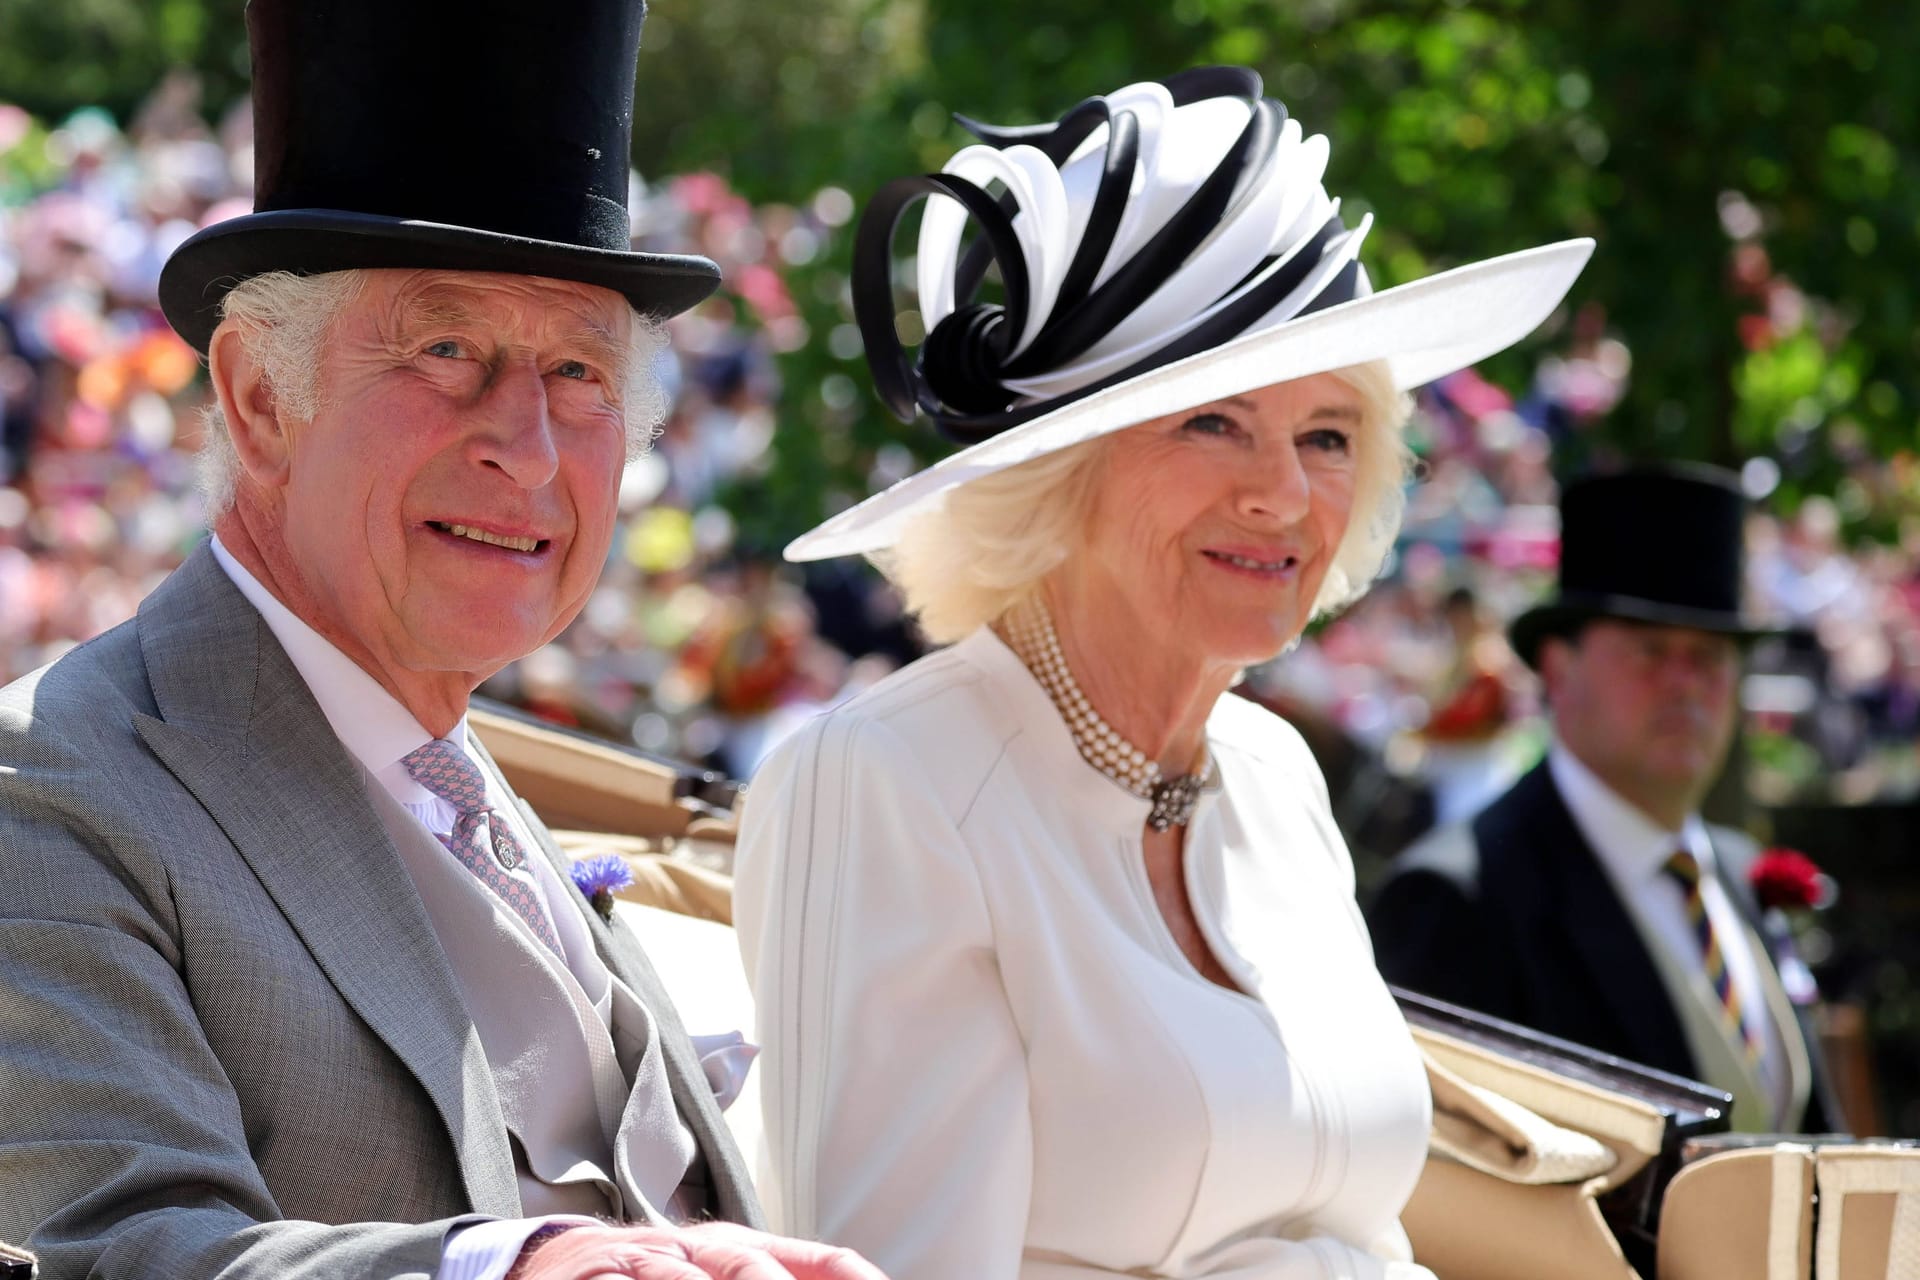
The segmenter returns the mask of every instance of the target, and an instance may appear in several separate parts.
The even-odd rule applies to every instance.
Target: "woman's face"
[[[1117,433],[1110,441],[1080,555],[1066,566],[1068,598],[1077,601],[1099,636],[1127,638],[1208,664],[1252,665],[1275,657],[1300,634],[1349,524],[1364,411],[1360,395],[1337,376],[1321,374],[1209,403]]]

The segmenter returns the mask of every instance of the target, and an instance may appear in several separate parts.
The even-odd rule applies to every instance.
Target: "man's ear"
[[[222,324],[215,332],[209,348],[209,372],[211,385],[226,419],[228,431],[243,470],[254,482],[270,489],[284,483],[290,467],[291,441],[287,421],[277,406],[263,366],[247,348],[234,324]]]
[[[1556,701],[1558,692],[1564,685],[1567,666],[1574,658],[1573,646],[1575,638],[1554,634],[1541,640],[1537,654],[1537,673],[1541,681],[1545,700],[1550,710]]]

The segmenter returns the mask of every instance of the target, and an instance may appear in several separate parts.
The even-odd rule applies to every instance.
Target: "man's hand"
[[[882,1273],[850,1250],[772,1236],[729,1223],[712,1223],[681,1229],[589,1227],[573,1228],[534,1243],[509,1273],[509,1280],[887,1280]]]

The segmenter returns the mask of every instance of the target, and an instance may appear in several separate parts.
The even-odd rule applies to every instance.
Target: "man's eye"
[[[454,340],[441,340],[425,348],[425,353],[439,358],[456,359],[461,357],[463,353],[460,343]]]
[[[567,361],[560,364],[555,371],[562,378],[585,380],[591,376],[590,368],[584,363],[579,361]]]

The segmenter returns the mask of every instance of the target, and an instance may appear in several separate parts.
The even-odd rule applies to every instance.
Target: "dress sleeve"
[[[775,753],[752,784],[736,853],[736,924],[755,999],[765,1140],[760,1184],[774,1229],[854,1247],[897,1280],[971,1280],[1018,1275],[1030,1201],[1032,1155],[1025,1054],[1000,976],[989,915],[974,861],[958,827],[909,745],[887,726],[844,713],[823,716]]]

